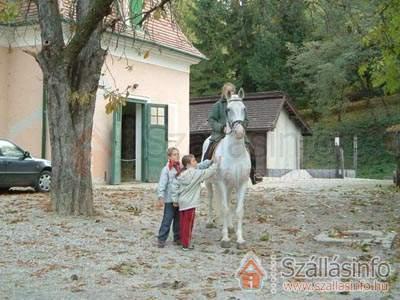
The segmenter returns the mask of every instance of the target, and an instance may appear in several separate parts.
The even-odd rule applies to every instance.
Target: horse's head
[[[237,139],[242,139],[245,135],[245,129],[243,124],[245,120],[246,112],[246,108],[242,100],[244,97],[244,92],[241,87],[238,94],[234,94],[227,100],[228,102],[226,110],[228,134],[234,134]]]

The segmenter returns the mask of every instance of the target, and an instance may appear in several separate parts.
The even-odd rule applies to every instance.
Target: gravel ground
[[[185,253],[169,241],[164,249],[156,248],[156,236],[163,212],[154,208],[155,194],[155,184],[135,184],[116,186],[97,186],[95,192],[96,215],[92,218],[70,217],[60,217],[51,212],[48,195],[26,192],[12,192],[0,195],[0,299],[233,299],[400,299],[400,287],[395,274],[400,258],[400,244],[396,239],[392,249],[385,249],[380,245],[342,245],[317,242],[312,238],[322,231],[334,229],[336,233],[349,229],[399,231],[400,192],[395,190],[390,181],[351,179],[288,179],[268,178],[262,183],[250,188],[246,199],[245,212],[244,236],[248,243],[248,250],[253,250],[261,260],[268,276],[271,253],[278,258],[289,257],[305,261],[312,255],[329,256],[339,255],[342,260],[356,257],[360,260],[377,255],[391,263],[394,273],[388,280],[391,288],[388,293],[348,293],[284,292],[281,288],[282,278],[278,278],[277,294],[271,294],[271,283],[268,277],[263,289],[250,292],[241,290],[234,275],[247,250],[223,249],[219,247],[220,229],[206,229],[206,200],[198,211],[194,234],[195,250]]]

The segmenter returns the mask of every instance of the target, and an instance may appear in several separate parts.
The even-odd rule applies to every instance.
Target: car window
[[[2,156],[11,157],[16,157],[18,158],[23,156],[23,152],[13,144],[7,141],[0,141],[0,152],[4,155]]]

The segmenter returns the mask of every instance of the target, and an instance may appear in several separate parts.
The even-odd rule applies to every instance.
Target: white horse
[[[245,120],[246,108],[242,101],[244,97],[244,91],[240,89],[238,95],[232,95],[228,100],[226,112],[227,123],[226,126],[227,130],[226,135],[219,143],[215,151],[214,156],[222,158],[217,174],[210,180],[205,183],[208,191],[209,207],[209,213],[207,223],[208,227],[213,223],[212,210],[212,202],[215,190],[217,196],[218,206],[221,210],[221,214],[223,223],[221,247],[226,248],[230,247],[230,243],[229,232],[233,230],[232,214],[230,206],[230,197],[234,189],[236,193],[236,205],[237,227],[236,231],[237,243],[237,248],[245,248],[245,242],[242,233],[242,227],[244,211],[244,204],[249,178],[251,165],[250,156],[245,145],[245,130],[243,123]],[[209,138],[203,143],[203,156],[209,142]]]

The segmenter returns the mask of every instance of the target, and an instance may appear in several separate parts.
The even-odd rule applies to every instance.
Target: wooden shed
[[[255,147],[257,167],[257,173],[267,176],[278,176],[285,173],[289,170],[300,169],[302,166],[303,137],[308,136],[312,134],[311,129],[297,111],[286,93],[279,91],[271,91],[247,94],[244,100],[248,112],[249,124],[247,130],[247,134],[250,140]],[[219,98],[219,96],[211,96],[209,97],[201,97],[191,98],[190,103],[190,152],[196,155],[197,159],[201,158],[202,144],[206,138],[210,135],[211,129],[208,124],[208,115],[213,105]]]

